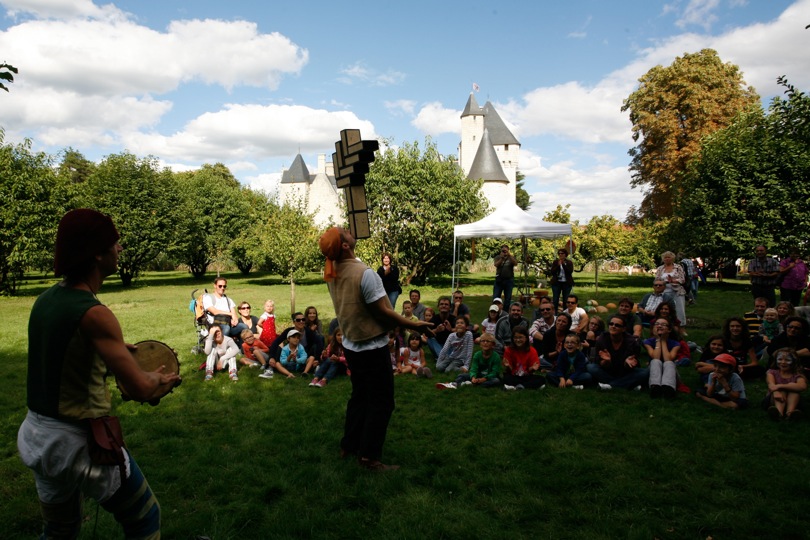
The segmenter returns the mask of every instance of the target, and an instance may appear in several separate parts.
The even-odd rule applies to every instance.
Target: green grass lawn
[[[682,393],[674,402],[651,400],[646,393],[557,390],[511,392],[467,388],[438,392],[430,381],[396,377],[397,408],[390,425],[384,460],[402,465],[401,471],[379,475],[361,470],[354,462],[338,460],[338,445],[350,382],[342,377],[323,389],[307,388],[307,380],[259,379],[256,370],[242,368],[238,384],[219,374],[208,384],[196,369],[203,358],[189,353],[196,340],[189,302],[192,289],[211,286],[177,272],[150,274],[129,291],[121,288],[116,279],[106,283],[98,297],[120,318],[127,342],[157,338],[178,350],[185,382],[156,408],[123,401],[113,387],[114,411],[121,418],[128,444],[161,503],[164,538],[191,539],[200,534],[215,539],[311,538],[692,538],[697,539],[806,538],[809,524],[806,499],[810,493],[810,424],[772,423],[757,405],[766,390],[763,382],[746,385],[753,406],[747,411],[721,411]],[[16,456],[16,431],[25,414],[26,333],[28,313],[35,297],[55,280],[31,277],[17,298],[0,298],[5,323],[0,331],[0,524],[1,538],[33,538],[41,528],[33,477]],[[749,310],[753,302],[743,282],[730,281],[702,287],[697,305],[688,307],[689,339],[701,344],[719,329],[722,318]],[[290,287],[275,276],[252,274],[247,277],[229,274],[229,293],[236,302],[249,300],[258,316],[265,299],[274,298],[281,329],[288,322]],[[637,300],[652,287],[650,276],[601,275],[598,295],[591,276],[578,274],[576,292],[583,301],[594,298],[603,304],[627,295]],[[324,283],[315,276],[296,287],[298,311],[315,304],[326,323],[334,314]],[[463,275],[461,280],[476,323],[483,319],[490,302],[491,276]],[[96,538],[120,538],[120,529],[103,510],[98,517]],[[429,306],[450,287],[447,277],[419,289]],[[82,538],[92,538],[97,504],[88,500]],[[691,368],[680,368],[684,381],[694,388],[698,379]]]

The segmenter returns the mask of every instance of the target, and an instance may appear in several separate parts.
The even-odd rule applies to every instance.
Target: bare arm
[[[422,332],[423,331],[430,332],[430,328],[434,325],[426,321],[414,321],[404,317],[390,308],[386,296],[383,296],[374,302],[367,305],[374,318],[382,322],[384,327],[393,328],[397,326]]]
[[[120,326],[114,315],[106,306],[98,305],[89,309],[82,318],[80,325],[81,332],[90,339],[93,347],[105,363],[114,374],[119,382],[133,399],[139,401],[149,401],[162,395],[172,388],[180,378],[178,374],[163,374],[163,366],[152,372],[146,372],[137,364],[124,340]]]

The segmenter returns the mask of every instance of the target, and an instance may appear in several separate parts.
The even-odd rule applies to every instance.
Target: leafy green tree
[[[780,83],[785,86],[787,99],[777,97],[771,103],[767,114],[758,107],[752,107],[727,128],[704,140],[700,158],[691,163],[684,184],[690,195],[676,214],[668,236],[672,244],[717,261],[750,254],[755,245],[762,244],[785,253],[792,245],[807,248],[806,232],[810,226],[810,104],[810,98],[780,78]]]
[[[19,145],[5,144],[3,131],[0,127],[0,200],[4,201],[0,207],[0,294],[15,294],[25,271],[30,268],[47,269],[52,268],[54,243],[57,226],[67,203],[64,189],[58,183],[52,170],[52,158],[46,154],[31,152],[32,142],[27,139]]]
[[[317,244],[322,231],[315,226],[313,215],[307,213],[302,204],[296,205],[286,203],[268,216],[259,228],[259,245],[264,256],[261,263],[264,268],[279,274],[291,284],[291,313],[295,313],[295,286],[307,273],[317,270],[323,263],[323,257]]]
[[[119,275],[124,287],[129,287],[134,279],[162,252],[171,250],[176,236],[175,226],[179,199],[178,192],[171,171],[160,168],[156,158],[139,158],[127,152],[108,156],[98,165],[82,187],[82,203],[109,215],[113,220],[121,236],[120,242],[124,250],[119,258]]]
[[[620,249],[622,243],[621,238],[624,232],[622,223],[611,215],[593,216],[578,234],[579,244],[578,254],[584,259],[594,263],[595,273],[595,286],[598,293],[598,270],[600,262],[608,259],[615,258]]]
[[[177,223],[178,237],[177,249],[173,253],[180,262],[187,265],[195,278],[200,279],[204,277],[209,266],[216,261],[223,265],[229,255],[228,246],[243,230],[255,227],[255,223],[248,220],[250,204],[239,183],[224,164],[218,163],[213,165],[206,164],[196,171],[177,173],[176,177],[181,197],[180,212]]]
[[[18,74],[18,69],[11,65],[3,62],[0,66],[0,81],[6,81],[7,83],[11,83],[15,80],[12,74]],[[9,90],[7,86],[4,83],[0,82],[0,89],[4,90],[8,92]]]
[[[80,184],[86,181],[95,169],[95,164],[87,159],[78,151],[70,147],[64,150],[62,160],[58,167],[57,172],[58,176],[68,178],[71,183]]]
[[[630,111],[634,141],[640,143],[630,150],[632,179],[631,185],[645,189],[645,195],[638,212],[645,218],[654,220],[671,216],[676,208],[685,199],[681,176],[689,162],[699,150],[701,138],[729,125],[737,114],[751,105],[760,102],[754,88],[746,87],[739,67],[730,63],[723,63],[714,49],[705,49],[697,53],[684,54],[667,67],[655,66],[639,79],[640,85],[624,102],[621,111]]]
[[[279,211],[278,207],[265,193],[251,190],[243,186],[241,194],[247,204],[246,216],[244,222],[246,226],[242,227],[237,237],[233,239],[228,246],[228,255],[241,273],[247,275],[251,269],[260,264],[265,258],[261,242],[259,242],[259,229],[258,224],[265,222],[268,217]]]
[[[518,170],[516,173],[516,204],[525,211],[529,209],[531,205],[530,194],[524,189],[525,181],[525,175]]]
[[[403,272],[403,283],[422,283],[431,273],[443,273],[453,265],[453,225],[473,222],[483,217],[487,203],[480,193],[481,182],[466,179],[462,171],[452,161],[442,158],[435,144],[428,137],[423,151],[417,142],[404,144],[397,148],[389,146],[384,152],[378,154],[367,176],[366,188],[372,238],[358,242],[358,255],[365,260],[377,261],[383,251],[390,252]]]

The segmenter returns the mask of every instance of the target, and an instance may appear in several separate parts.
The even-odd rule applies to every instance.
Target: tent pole
[[[453,254],[453,265],[452,270],[451,287],[451,291],[458,289],[455,285],[456,262],[456,237],[454,233]]]

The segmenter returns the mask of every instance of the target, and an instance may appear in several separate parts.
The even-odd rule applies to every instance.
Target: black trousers
[[[395,407],[394,398],[394,380],[390,357],[387,346],[377,349],[360,352],[344,350],[348,366],[351,372],[352,392],[347,405],[344,432],[340,447],[345,451],[373,461],[381,458],[389,421]]]

